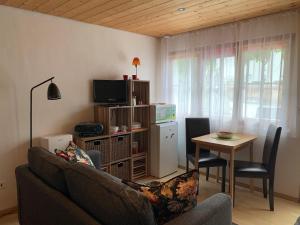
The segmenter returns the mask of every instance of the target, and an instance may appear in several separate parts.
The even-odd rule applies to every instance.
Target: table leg
[[[233,149],[230,154],[230,179],[229,184],[230,188],[229,191],[230,189],[230,193],[232,200],[233,203],[234,193],[234,162],[235,152]]]
[[[218,184],[219,182],[219,167],[217,167],[217,177],[216,180]],[[219,152],[218,152],[218,156],[219,158],[221,153]]]
[[[195,169],[198,169],[199,159],[200,146],[197,142],[196,144],[195,157],[195,161],[194,166],[195,164]]]
[[[250,162],[253,162],[253,140],[250,144]],[[254,192],[254,185],[253,178],[250,178],[250,182],[249,187],[250,185],[250,191],[253,192]]]

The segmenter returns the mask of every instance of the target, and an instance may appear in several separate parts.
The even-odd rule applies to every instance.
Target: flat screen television
[[[96,103],[103,104],[120,105],[124,105],[128,104],[128,86],[127,81],[123,80],[93,80],[93,90],[94,102]]]

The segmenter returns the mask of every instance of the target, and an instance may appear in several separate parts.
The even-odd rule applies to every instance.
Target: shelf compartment
[[[149,132],[147,131],[143,132],[135,133],[132,134],[132,146],[131,144],[132,151],[132,155],[140,155],[144,154],[144,155],[148,152],[149,144]]]
[[[111,160],[114,161],[125,158],[130,157],[130,135],[123,135],[125,136],[121,136],[111,137]]]
[[[132,129],[133,133],[136,129],[137,131],[139,130],[148,129],[150,125],[149,121],[150,115],[150,108],[148,107],[134,107],[133,110],[132,119],[133,123],[136,122],[142,123],[140,128]]]
[[[112,175],[117,177],[121,179],[125,179],[129,180],[130,178],[130,160],[125,160],[111,165],[111,173]]]
[[[143,157],[132,158],[132,175],[133,179],[139,178],[147,175],[147,157],[145,156],[141,156]]]
[[[110,142],[109,138],[105,138],[107,139],[97,139],[85,142],[85,149],[86,151],[91,150],[96,150],[100,152],[101,165],[102,164],[106,164],[110,162],[110,149],[109,142]]]
[[[107,135],[115,134],[114,132],[110,131],[110,127],[113,126],[118,126],[120,131],[123,125],[127,127],[127,132],[131,130],[131,115],[132,107],[130,106],[125,106],[117,107],[119,106],[112,107],[102,106],[96,105],[94,109],[94,117],[95,121],[100,123],[103,124],[104,128],[104,134]]]
[[[147,81],[133,81],[132,86],[132,96],[136,96],[136,105],[148,105],[150,104],[149,99],[149,93],[150,83]]]

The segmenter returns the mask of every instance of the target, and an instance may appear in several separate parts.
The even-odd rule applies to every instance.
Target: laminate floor
[[[294,225],[296,220],[300,215],[300,204],[294,202],[279,198],[275,198],[275,211],[273,212],[269,211],[269,206],[267,200],[263,198],[262,193],[256,192],[251,192],[247,189],[236,187],[236,196],[235,207],[233,210],[233,221],[239,225]],[[198,199],[199,203],[200,202],[216,193],[220,192],[220,183],[216,183],[217,180],[211,179],[207,182],[203,176],[201,176],[200,183],[200,191]],[[17,214],[12,214],[0,218],[0,225],[18,225]],[[174,176],[185,171],[179,170],[177,173],[165,178],[160,180],[167,180]],[[144,182],[150,181],[149,179],[141,181]]]

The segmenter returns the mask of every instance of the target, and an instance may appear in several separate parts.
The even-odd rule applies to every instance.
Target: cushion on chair
[[[63,172],[65,169],[70,167],[70,164],[65,160],[51,153],[45,149],[38,147],[33,147],[28,150],[28,162],[30,170],[41,179],[50,186],[68,196],[68,189],[66,183],[65,177]]]
[[[266,177],[268,176],[268,172],[265,166],[261,163],[245,161],[241,161],[237,160],[234,162],[235,172],[236,176],[255,177]]]
[[[124,184],[117,178],[110,175],[104,172],[82,164],[75,164],[66,170],[64,170],[71,199],[77,204],[100,222],[101,224],[112,225],[120,224],[125,225],[151,225],[155,224],[154,217],[151,205],[146,197]]]
[[[227,161],[224,159],[217,156],[217,155],[210,152],[206,152],[202,153],[200,151],[199,168],[204,167],[211,167],[222,166],[227,165]],[[195,156],[191,154],[187,154],[187,156],[188,160],[192,162],[194,165],[195,160]]]

